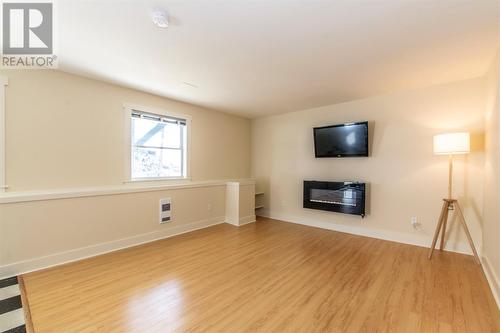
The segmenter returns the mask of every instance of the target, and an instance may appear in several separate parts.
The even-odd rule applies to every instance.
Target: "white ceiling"
[[[351,100],[399,90],[409,89],[484,75],[498,46],[499,1],[494,0],[214,0],[149,1],[114,0],[66,0],[57,2],[59,69],[116,83],[180,100],[249,117],[299,110]],[[172,17],[169,29],[160,29],[153,25],[149,14],[153,8],[165,8]]]

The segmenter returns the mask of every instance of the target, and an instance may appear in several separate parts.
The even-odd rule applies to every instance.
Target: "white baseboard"
[[[240,217],[239,220],[239,226],[240,226],[251,223],[256,222],[256,215],[248,215],[250,216]]]
[[[239,225],[239,221],[234,218],[226,218],[224,222],[225,223],[230,224],[234,226],[238,226]]]
[[[68,263],[76,261],[135,246],[166,238],[223,223],[225,217],[216,217],[187,224],[175,226],[158,231],[142,234],[127,238],[112,241],[75,249],[50,255],[10,264],[4,266],[0,266],[0,279],[43,269]]]
[[[240,226],[251,223],[256,221],[256,216],[254,215],[248,215],[250,216],[241,217],[237,219],[235,218],[227,218],[224,222],[235,226]]]
[[[319,221],[314,219],[302,217],[298,217],[290,215],[278,214],[271,212],[263,212],[261,216],[292,223],[336,231],[362,236],[380,239],[395,242],[429,248],[432,240],[430,236],[420,235],[380,229],[373,229],[362,227],[337,224],[331,222]],[[469,243],[458,243],[448,241],[445,246],[445,251],[448,251],[472,255],[472,252],[468,244]]]
[[[482,257],[483,269],[493,295],[497,305],[500,311],[500,280],[498,276],[494,270],[488,257],[484,256]]]

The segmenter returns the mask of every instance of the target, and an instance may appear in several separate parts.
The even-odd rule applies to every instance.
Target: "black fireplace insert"
[[[338,182],[316,181],[304,181],[303,203],[303,207],[313,209],[329,211],[356,215],[365,216],[365,193],[366,188],[365,183],[353,182]]]

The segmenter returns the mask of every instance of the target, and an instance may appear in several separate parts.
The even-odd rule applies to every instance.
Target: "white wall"
[[[246,119],[110,84],[53,70],[0,71],[10,80],[6,89],[6,181],[9,191],[18,191],[73,187],[119,185],[125,180],[124,169],[124,126],[123,103],[135,104],[192,116],[191,129],[191,176],[193,180],[247,178],[250,173],[250,121]]]
[[[199,228],[225,221],[225,183],[191,188],[141,192],[135,193],[10,203],[0,204],[0,276],[8,276],[97,254]],[[172,197],[172,222],[159,225],[159,198]]]
[[[441,199],[447,195],[447,157],[433,155],[432,146],[433,135],[442,132],[467,130],[473,133],[473,152],[466,156],[457,157],[455,165],[455,195],[462,204],[472,234],[478,248],[481,248],[482,239],[481,226],[483,222],[483,171],[484,155],[482,142],[484,129],[484,95],[482,79],[475,79],[411,91],[252,120],[252,172],[257,181],[257,190],[265,191],[265,207],[261,214],[279,219],[415,244],[429,246],[442,203]],[[364,218],[302,208],[302,192],[303,180],[364,181],[369,183],[368,215]],[[370,121],[371,140],[371,152],[368,158],[314,159],[312,128],[317,126],[365,120]],[[449,224],[451,231],[448,235],[448,248],[466,252],[470,251],[457,221],[453,220]],[[420,231],[413,230],[409,220],[414,215],[422,225]]]
[[[490,69],[486,78],[487,99],[486,116],[486,134],[485,187],[485,194],[484,217],[483,232],[484,238],[483,253],[485,260],[485,271],[493,291],[496,297],[497,303],[500,308],[500,251],[499,247],[500,241],[500,175],[500,134],[499,130],[500,126],[500,52],[499,52]]]
[[[6,182],[9,187],[6,193],[0,195],[0,277],[13,275],[181,233],[225,221],[225,201],[226,181],[218,180],[248,178],[250,171],[250,120],[106,83],[52,70],[1,71],[8,79],[6,90]],[[172,187],[170,182],[152,182],[141,184],[124,184],[124,127],[123,102],[161,109],[191,116],[191,181]],[[172,197],[173,222],[159,225],[159,198]],[[35,193],[44,193],[41,200],[29,198],[41,195]],[[100,195],[86,195],[95,190]],[[81,193],[88,193],[83,197],[77,197]],[[251,180],[246,186],[253,187]],[[134,193],[123,193],[132,189]]]

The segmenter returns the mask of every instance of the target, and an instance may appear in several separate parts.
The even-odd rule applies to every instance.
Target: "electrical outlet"
[[[418,221],[417,217],[411,217],[411,223],[412,227],[416,230],[418,230],[418,229],[420,225],[420,223]]]
[[[213,205],[209,204],[207,206],[207,211],[211,212],[212,210],[212,206]]]

